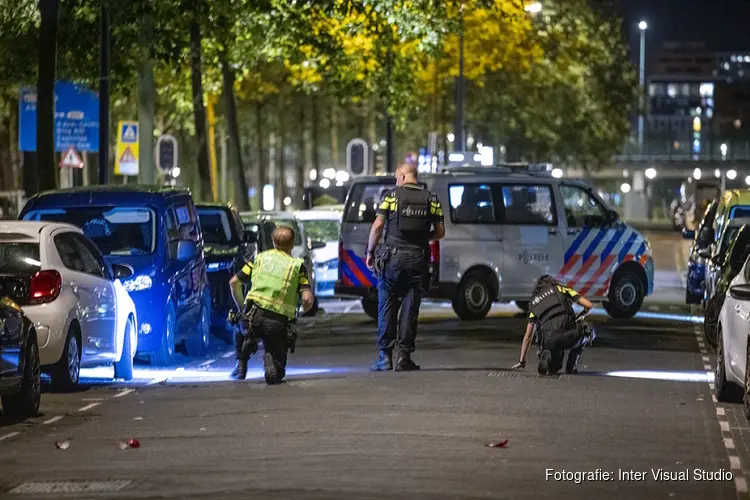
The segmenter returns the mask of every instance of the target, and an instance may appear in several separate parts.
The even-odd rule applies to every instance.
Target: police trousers
[[[420,250],[402,249],[394,249],[379,278],[378,285],[378,333],[377,346],[382,351],[391,352],[396,344],[399,351],[405,353],[414,353],[419,311],[427,277],[429,272],[429,263],[426,253]]]
[[[274,360],[281,368],[285,368],[287,363],[287,332],[288,320],[279,315],[272,312],[261,310],[258,311],[251,327],[253,336],[263,342],[264,351],[272,356]],[[248,353],[242,353],[242,347],[244,340],[244,335],[235,334],[235,346],[239,359],[246,358],[243,360],[247,361]]]

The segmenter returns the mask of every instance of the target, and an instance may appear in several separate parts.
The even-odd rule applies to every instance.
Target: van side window
[[[394,188],[394,185],[384,184],[357,184],[353,189],[345,211],[344,221],[354,223],[372,223],[375,221],[377,209],[385,194],[389,191]]]
[[[462,184],[449,186],[450,215],[452,222],[457,223],[491,224],[496,222],[495,204],[491,187],[487,184]]]
[[[579,186],[561,185],[560,188],[568,228],[593,227],[601,227],[606,219],[607,213],[607,209],[590,193]]]
[[[554,198],[551,186],[547,185],[522,184],[511,185],[502,185],[502,199],[505,212],[505,223],[512,225],[557,225],[557,217]]]
[[[199,226],[197,214],[191,204],[185,203],[178,203],[174,208],[178,225],[178,239],[187,240],[192,240],[198,243],[200,238]]]

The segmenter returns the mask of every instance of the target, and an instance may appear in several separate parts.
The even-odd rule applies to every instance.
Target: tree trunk
[[[304,193],[306,148],[305,137],[305,111],[304,100],[301,99],[299,106],[299,123],[296,160],[296,191],[298,207],[303,208],[303,197]]]
[[[263,116],[262,110],[263,106],[262,102],[259,101],[255,103],[255,115],[256,137],[257,161],[257,170],[258,192],[260,203],[262,206],[262,191],[264,186],[268,183],[267,166],[265,162],[265,156],[263,136],[263,124],[262,120]]]
[[[154,161],[154,132],[155,96],[154,61],[151,51],[154,41],[154,20],[151,3],[147,3],[147,10],[144,14],[139,39],[141,50],[141,58],[138,79],[138,92],[139,110],[138,114],[139,126],[139,181],[143,184],[154,184],[156,176]]]
[[[316,95],[313,93],[312,98],[311,127],[312,153],[312,158],[313,168],[318,176],[321,174],[320,170],[319,147],[319,142],[318,123],[319,119],[318,106],[318,101]]]
[[[277,167],[279,182],[278,184],[279,198],[282,207],[284,207],[284,201],[289,194],[288,193],[286,174],[286,158],[285,153],[286,135],[285,105],[283,96],[280,92],[278,103],[278,132],[277,163]]]
[[[9,147],[12,169],[12,189],[18,189],[22,183],[22,169],[20,159],[20,152],[18,149],[18,111],[19,113],[18,99],[14,97],[10,99],[10,128]]]
[[[244,170],[237,113],[236,101],[234,92],[235,74],[233,69],[229,63],[226,52],[222,51],[219,55],[222,73],[225,114],[227,125],[229,140],[229,157],[230,169],[234,180],[235,194],[235,203],[240,210],[245,210],[249,208],[248,192],[248,188]]]
[[[201,46],[202,36],[198,20],[194,17],[190,22],[189,28],[190,38],[190,58],[194,117],[198,151],[197,158],[198,174],[200,182],[200,200],[211,200],[212,196],[208,152],[206,120],[206,112],[203,100],[202,71],[201,60]]]
[[[338,110],[336,104],[332,103],[330,111],[330,142],[332,163],[332,167],[336,169],[340,168],[339,145],[339,137],[338,135],[339,131]]]
[[[40,0],[39,7],[41,14],[41,23],[39,33],[39,44],[37,92],[37,139],[36,143],[37,159],[37,175],[33,175],[33,192],[27,192],[28,197],[40,190],[56,189],[58,184],[58,170],[55,164],[55,142],[54,115],[57,45],[59,0]]]

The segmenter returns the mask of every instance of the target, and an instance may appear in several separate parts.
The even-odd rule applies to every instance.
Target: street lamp
[[[736,178],[737,174],[736,170],[732,169],[731,169],[727,171],[726,176],[729,180],[733,180]]]
[[[654,168],[648,168],[645,172],[645,176],[649,179],[653,179],[656,177],[657,173],[656,169]]]
[[[638,124],[638,142],[641,154],[643,153],[644,127],[645,89],[645,35],[648,26],[646,22],[642,20],[638,25],[640,32],[640,64],[639,68],[640,94],[640,104]]]
[[[631,188],[631,185],[628,183],[623,183],[621,186],[621,191],[626,194],[630,192]]]
[[[699,168],[695,168],[693,173],[693,177],[697,180],[700,180],[702,176],[702,173],[700,169]]]

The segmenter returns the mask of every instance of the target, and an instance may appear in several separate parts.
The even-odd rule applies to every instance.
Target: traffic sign
[[[79,154],[75,150],[74,146],[70,146],[66,153],[63,156],[59,165],[61,169],[64,167],[79,168],[83,168],[84,164]]]
[[[99,144],[99,121],[98,116],[99,100],[97,94],[88,90],[85,86],[75,84],[71,82],[56,82],[55,87],[55,113],[54,118],[55,148],[56,152],[65,152],[72,144],[77,151],[98,152]],[[28,152],[36,150],[37,93],[35,88],[22,88],[19,101],[19,150]]]
[[[354,138],[347,145],[347,171],[354,177],[362,175],[366,175],[369,171],[369,161],[368,154],[369,146],[365,140],[358,138]]]
[[[137,176],[139,171],[139,164],[138,160],[139,150],[138,123],[131,121],[122,121],[118,123],[117,149],[115,160],[115,174],[126,176]]]
[[[161,172],[165,174],[169,173],[172,169],[178,165],[178,146],[176,138],[170,135],[163,135],[158,138],[156,145],[156,166]]]

